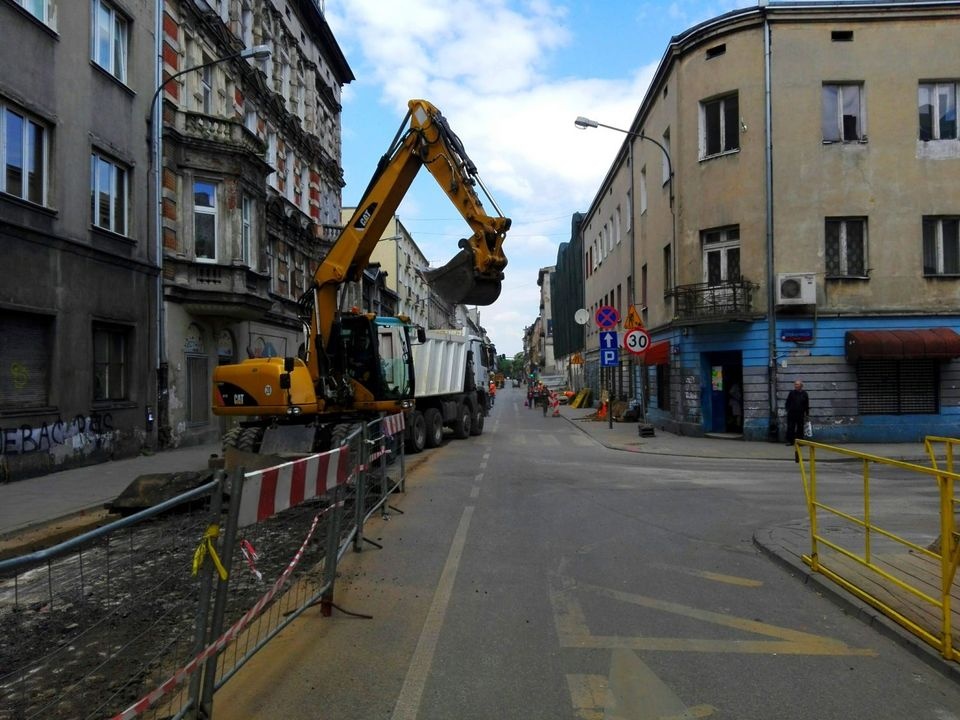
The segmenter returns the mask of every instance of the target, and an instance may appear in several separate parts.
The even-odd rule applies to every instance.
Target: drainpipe
[[[764,64],[765,82],[764,99],[765,121],[765,177],[766,213],[766,265],[768,344],[768,384],[769,406],[768,441],[776,441],[778,437],[777,399],[776,394],[778,377],[776,347],[776,300],[774,274],[773,175],[772,117],[771,100],[772,87],[771,74],[771,30],[765,9],[761,7],[764,17]]]
[[[162,202],[162,107],[163,101],[161,92],[155,95],[154,104],[150,109],[152,122],[150,127],[152,176],[154,184],[153,191],[154,212],[152,216],[155,246],[155,259],[157,271],[156,296],[156,324],[157,346],[155,364],[157,388],[157,446],[163,448],[167,443],[169,431],[169,413],[167,393],[167,362],[165,345],[163,275]],[[155,77],[155,87],[162,88],[164,63],[163,54],[163,17],[165,0],[156,0],[155,36],[156,54]]]

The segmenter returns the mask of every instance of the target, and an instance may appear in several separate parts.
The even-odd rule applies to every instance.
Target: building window
[[[91,0],[93,21],[92,36],[92,45],[93,61],[122,82],[126,82],[127,72],[128,25],[124,17],[119,14],[115,8],[104,0]]]
[[[217,185],[208,181],[194,181],[194,238],[195,256],[197,260],[211,261],[215,262],[217,258]]]
[[[642,166],[640,173],[640,195],[639,202],[640,214],[644,214],[647,210],[647,173],[646,166]]]
[[[863,87],[859,84],[825,84],[822,89],[822,126],[823,142],[828,143],[841,142],[845,143],[866,141],[863,100]]]
[[[951,139],[957,139],[957,83],[928,83],[919,85],[918,101],[919,119],[919,140],[924,141]]]
[[[669,295],[673,288],[672,277],[672,249],[670,245],[666,245],[663,249],[663,278],[664,294],[665,296]]]
[[[922,222],[923,244],[923,272],[924,276],[947,275],[960,275],[960,217],[924,217]]]
[[[0,409],[8,410],[45,407],[49,405],[50,364],[52,356],[54,322],[52,317],[38,314],[22,313],[5,309],[0,314],[0,369]]]
[[[277,185],[277,136],[275,131],[267,129],[267,161],[271,168],[271,172],[267,175],[267,183],[276,189]]]
[[[669,159],[670,147],[670,134],[669,129],[663,133],[662,140],[663,149],[661,153],[662,181],[662,185],[666,185],[671,179],[671,167]]]
[[[705,158],[737,150],[739,149],[739,119],[738,94],[733,94],[721,98],[701,103],[701,157]]]
[[[128,170],[94,151],[91,156],[91,210],[92,224],[97,227],[123,235],[127,235],[128,197]]]
[[[3,142],[0,146],[0,162],[3,168],[3,173],[0,177],[0,191],[41,205],[45,203],[46,177],[46,128],[18,111],[0,105],[0,138]]]
[[[93,401],[101,401],[122,400],[127,399],[127,373],[128,331],[117,327],[96,324],[93,329],[94,361],[94,378]]]
[[[825,257],[827,277],[866,277],[866,251],[867,247],[866,218],[842,218],[840,219],[827,219],[825,226]]]
[[[731,227],[704,231],[702,235],[703,249],[703,281],[711,286],[738,281],[740,277],[740,242],[739,227]]]
[[[29,13],[45,24],[52,25],[53,17],[53,9],[52,0],[14,0],[14,2],[22,7]]]
[[[857,364],[857,390],[858,410],[861,415],[939,414],[939,365],[936,361],[923,359],[906,360],[888,359],[859,360]]]
[[[213,67],[209,66],[201,70],[200,81],[201,111],[208,115],[213,114]],[[202,63],[208,63],[212,60],[206,56],[202,56]]]
[[[209,416],[209,383],[208,360],[206,355],[185,355],[186,367],[187,423],[194,425],[207,424]]]
[[[660,411],[668,411],[670,408],[670,364],[658,364],[656,368],[657,394],[657,406]]]
[[[242,197],[241,206],[241,260],[246,265],[252,267],[253,205],[253,199],[246,195]]]
[[[644,263],[641,268],[641,304],[642,308],[646,308],[648,304],[647,300],[648,296],[648,268],[646,263]]]

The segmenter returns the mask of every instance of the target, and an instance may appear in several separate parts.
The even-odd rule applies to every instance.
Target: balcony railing
[[[212,314],[235,319],[255,319],[263,316],[272,304],[269,294],[270,277],[240,265],[224,265],[193,262],[185,259],[166,257],[165,262],[165,298],[183,304],[194,314],[208,315]]]
[[[707,322],[721,320],[747,319],[753,315],[752,293],[759,286],[743,278],[733,281],[728,281],[716,284],[704,283],[677,286],[670,293],[676,300],[675,311],[676,319],[681,322]]]
[[[236,148],[241,148],[246,151],[263,157],[266,151],[265,144],[238,122],[196,112],[181,111],[176,114],[175,127],[185,136],[197,140],[202,140]]]

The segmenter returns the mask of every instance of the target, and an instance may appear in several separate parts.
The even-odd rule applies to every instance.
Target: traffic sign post
[[[598,327],[607,329],[615,327],[619,324],[620,318],[619,310],[612,306],[601,306],[597,311],[595,315],[595,320]]]
[[[650,336],[644,329],[633,329],[625,333],[623,344],[626,350],[637,355],[643,355],[650,346]]]
[[[618,333],[615,331],[603,331],[599,333],[601,367],[616,367],[619,363],[619,346]]]
[[[614,368],[619,367],[619,340],[617,331],[601,331],[599,334],[600,348],[600,364],[601,368]],[[609,426],[612,430],[612,415],[613,389],[611,381],[611,385],[608,389],[607,411]],[[612,369],[607,377],[612,377]],[[616,320],[619,321],[619,314],[616,314]],[[612,311],[616,312],[615,308],[608,308]],[[598,321],[600,320],[598,311]]]
[[[635,305],[630,305],[627,313],[627,317],[624,323],[624,327],[628,330],[639,329],[643,329],[643,323]]]

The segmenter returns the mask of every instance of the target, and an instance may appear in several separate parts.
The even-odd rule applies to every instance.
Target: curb
[[[824,576],[813,571],[802,561],[798,562],[790,557],[782,554],[772,547],[764,543],[760,536],[771,533],[772,528],[764,528],[754,532],[752,538],[753,545],[770,559],[796,577],[805,586],[809,587],[819,594],[857,619],[907,650],[949,680],[960,683],[960,664],[946,660],[932,647],[868,604],[843,590]]]

